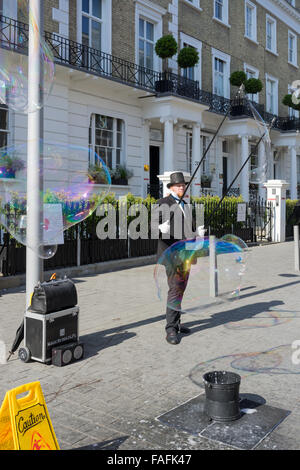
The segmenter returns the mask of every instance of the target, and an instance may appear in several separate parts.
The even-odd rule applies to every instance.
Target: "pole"
[[[209,255],[210,273],[209,277],[210,281],[210,297],[214,297],[213,298],[218,296],[218,279],[217,264],[216,243],[216,237],[214,236],[210,236],[209,239]]]
[[[43,199],[42,201],[43,179],[42,151],[43,125],[43,64],[40,49],[40,36],[43,31],[43,1],[37,0],[29,0],[29,39],[28,62],[28,106],[29,110],[28,117],[27,180],[27,237],[26,260],[26,309],[30,304],[30,297],[37,282],[43,280],[43,264],[42,260],[38,255],[39,244],[42,243]]]
[[[299,236],[299,225],[294,225],[293,229],[294,233],[294,263],[295,271],[298,272],[300,271],[300,255]]]

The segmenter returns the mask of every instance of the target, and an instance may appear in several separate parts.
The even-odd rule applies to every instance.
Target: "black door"
[[[223,157],[223,196],[226,192],[228,187],[228,179],[227,162],[227,158],[225,157]]]
[[[150,182],[148,193],[150,193],[150,195],[156,199],[159,199],[160,195],[160,183],[158,178],[157,175],[159,175],[159,169],[160,171],[159,164],[160,148],[156,146],[150,146],[150,173],[149,177],[150,179],[149,184]]]

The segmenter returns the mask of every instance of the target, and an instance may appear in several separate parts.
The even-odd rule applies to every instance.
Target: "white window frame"
[[[223,2],[222,19],[218,18],[216,15],[216,2],[219,2],[220,0],[213,0],[214,2],[213,19],[218,22],[225,25],[225,26],[230,27],[229,22],[229,21],[228,0],[221,0]]]
[[[136,0],[135,19],[135,63],[138,64],[139,62],[139,19],[141,18],[154,24],[154,45],[163,34],[163,16],[167,11],[163,8],[147,0]],[[154,65],[153,69],[158,72],[162,70],[162,60],[158,57],[154,50]]]
[[[290,30],[288,32],[288,63],[296,67],[298,67],[297,58],[298,54],[297,35]],[[294,41],[294,46],[292,62],[290,59],[290,37],[293,37]]]
[[[184,0],[185,2],[185,3],[189,4],[189,5],[194,7],[201,11],[202,11],[202,9],[200,5],[200,0]]]
[[[110,147],[113,149],[112,156],[112,169],[116,169],[116,154],[115,150],[117,149],[116,141],[117,131],[117,120],[122,120],[122,145],[120,157],[120,165],[126,165],[126,130],[127,128],[126,123],[123,117],[114,115],[114,114],[106,111],[100,112],[98,111],[90,113],[91,142],[89,142],[89,146],[91,149],[91,154],[94,160],[94,153],[96,152],[95,133],[96,129],[95,124],[95,119],[96,115],[104,116],[113,119],[113,147]],[[90,161],[89,164],[95,164],[95,161]],[[104,161],[105,165],[107,163]]]
[[[256,5],[254,4],[249,0],[245,0],[245,37],[255,42],[257,42],[257,12]],[[252,30],[250,35],[247,34],[247,7],[251,8],[252,14]]]
[[[102,17],[101,24],[102,22],[101,33],[101,51],[111,55],[112,49],[112,0],[102,0]],[[77,42],[82,44],[82,18],[83,14],[82,7],[82,0],[77,0]],[[92,15],[88,15],[84,14],[84,16],[90,16],[92,19]]]
[[[7,106],[0,103],[0,109],[4,109],[7,113],[7,127],[6,129],[2,128],[0,130],[1,134],[6,134],[6,146],[9,146],[10,144],[10,114],[9,110]]]
[[[266,85],[266,111],[269,113],[276,115],[278,115],[278,79],[266,73],[265,75]],[[273,112],[269,110],[269,101],[268,84],[271,80],[272,83],[273,81],[275,85],[274,92],[275,90],[274,101],[274,108],[275,108]]]
[[[244,63],[244,72],[246,73],[247,77],[248,78],[249,78],[247,73],[249,70],[253,76],[253,78],[259,79],[259,69],[256,68],[246,63]],[[253,101],[257,103],[259,103],[259,93],[257,93],[253,95]]]
[[[278,55],[277,50],[277,21],[271,16],[267,14],[266,15],[266,50],[276,55]],[[272,23],[272,28],[271,35],[272,33],[271,40],[271,48],[268,47],[268,42],[267,33],[268,23]]]
[[[289,117],[294,117],[298,119],[299,119],[300,115],[300,112],[290,107],[289,108]],[[291,94],[293,93],[292,87],[289,83],[288,88],[288,93]]]
[[[225,63],[224,78],[224,97],[230,99],[230,80],[229,82],[230,74],[230,65],[231,59],[230,55],[224,53],[213,48],[212,49],[212,93],[215,94],[214,92],[215,86],[215,59],[217,59],[221,60]]]
[[[195,65],[194,70],[194,80],[198,81],[199,83],[199,87],[201,90],[202,82],[202,42],[198,40],[183,33],[180,33],[180,46],[182,49],[184,44],[187,44],[193,47],[198,51],[199,59],[199,63]]]

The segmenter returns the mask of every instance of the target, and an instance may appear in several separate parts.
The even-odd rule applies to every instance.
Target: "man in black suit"
[[[190,207],[181,199],[185,191],[186,183],[182,172],[175,172],[170,175],[170,182],[166,186],[171,190],[169,195],[157,201],[158,207],[157,206],[158,215],[154,219],[159,221],[159,236],[157,254],[157,262],[165,266],[169,289],[168,294],[166,314],[166,340],[171,344],[179,344],[179,333],[187,334],[191,331],[180,323],[181,309],[181,303],[189,278],[190,269],[183,264],[182,261],[176,258],[178,251],[175,249],[173,254],[170,247],[176,243],[186,239],[195,238],[195,226]],[[203,227],[198,227],[197,232],[200,236],[204,236]]]

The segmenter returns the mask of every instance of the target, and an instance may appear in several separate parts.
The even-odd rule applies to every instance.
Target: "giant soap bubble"
[[[256,151],[256,156],[255,161],[251,160],[250,183],[257,184],[266,182],[267,178],[268,165],[271,160],[271,142],[269,129],[265,122],[258,111],[256,107],[249,101],[249,106],[256,124],[255,129],[255,136],[257,140],[258,145]]]
[[[248,259],[249,252],[246,243],[237,236],[228,234],[219,239],[215,238],[216,265],[212,264],[209,256],[211,247],[212,239],[208,237],[198,237],[193,240],[183,240],[175,243],[165,250],[154,269],[154,279],[158,297],[163,304],[174,310],[183,311],[197,314],[203,312],[203,309],[218,303],[230,302],[239,298]],[[217,297],[211,295],[210,288],[211,275],[217,282]],[[174,284],[178,287],[169,294],[169,286]]]
[[[43,105],[47,100],[52,90],[55,76],[55,71],[54,56],[49,44],[45,40],[38,28],[36,18],[33,10],[29,9],[28,2],[24,0],[20,5],[25,22],[29,22],[29,26],[33,29],[35,38],[34,47],[39,48],[42,68],[42,85],[40,88],[40,95],[38,99],[29,103],[28,96],[28,53],[29,32],[25,25],[22,27],[15,26],[4,18],[1,36],[2,47],[0,58],[0,103],[5,105],[11,110],[21,113],[30,113],[42,108]]]
[[[110,188],[111,180],[109,170],[99,156],[93,152],[90,148],[64,144],[44,142],[40,142],[42,156],[39,174],[34,176],[36,180],[41,182],[39,214],[40,226],[39,234],[32,237],[31,228],[27,223],[28,214],[33,207],[30,197],[30,188],[27,188],[27,178],[29,170],[26,163],[27,145],[20,145],[0,149],[0,172],[6,172],[8,166],[17,169],[16,175],[9,173],[4,173],[0,190],[0,222],[16,241],[34,250],[42,258],[51,258],[55,254],[58,244],[63,244],[65,230],[81,222],[91,215],[107,194]],[[96,163],[97,175],[97,182],[88,172],[89,162]]]

